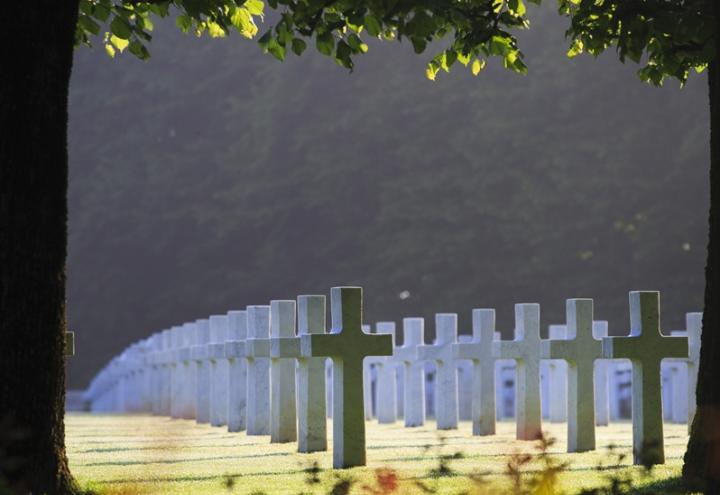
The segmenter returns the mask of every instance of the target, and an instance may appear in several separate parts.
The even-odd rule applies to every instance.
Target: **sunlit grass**
[[[327,493],[340,476],[355,479],[351,493],[368,493],[362,485],[375,485],[376,468],[387,467],[395,469],[399,475],[401,487],[413,487],[418,480],[439,493],[458,493],[475,487],[468,475],[481,472],[485,481],[498,488],[509,482],[505,472],[512,455],[519,452],[535,453],[535,443],[514,440],[515,423],[503,422],[498,424],[498,434],[490,437],[472,437],[470,423],[462,422],[459,430],[437,432],[432,422],[421,428],[403,428],[400,423],[388,426],[368,423],[368,467],[332,472],[331,453],[296,454],[296,444],[269,444],[269,438],[226,433],[223,429],[197,425],[191,421],[136,415],[103,415],[69,414],[66,418],[68,456],[73,474],[83,487],[105,494],[207,494],[228,493],[247,494],[262,492],[270,494]],[[648,477],[641,468],[631,466],[631,424],[623,423],[597,429],[599,449],[591,453],[565,454],[565,424],[545,424],[545,431],[559,441],[549,449],[558,462],[568,463],[567,469],[561,474],[560,483],[568,494],[603,484],[609,475],[630,475],[640,484],[656,483],[679,475],[687,437],[686,425],[665,425],[666,464],[655,468]],[[449,467],[448,476],[436,476],[442,458]],[[320,469],[315,483],[309,483],[314,462]],[[539,463],[531,463],[523,468],[531,472],[540,468]],[[615,446],[612,455],[608,451],[609,446]]]

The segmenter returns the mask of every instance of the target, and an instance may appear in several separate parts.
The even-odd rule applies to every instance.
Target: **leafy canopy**
[[[442,47],[428,62],[425,75],[433,81],[441,69],[447,72],[458,61],[477,75],[491,56],[501,59],[505,68],[523,74],[528,73],[514,31],[530,27],[525,0],[267,0],[268,6],[278,12],[277,21],[257,39],[263,50],[281,61],[285,59],[288,48],[299,57],[314,38],[315,48],[345,68],[353,69],[354,57],[368,51],[367,37],[385,40],[409,40],[416,53],[423,53],[431,42],[440,42]],[[666,77],[673,77],[684,83],[693,69],[701,73],[714,56],[712,0],[558,0],[559,13],[570,18],[570,27],[566,33],[572,43],[567,54],[572,57],[585,52],[596,56],[614,46],[621,61],[628,59],[642,65],[637,75],[644,81],[660,86]],[[248,39],[258,35],[258,23],[264,21],[265,3],[260,0],[80,0],[80,14],[75,39],[77,44],[90,44],[93,37],[100,36],[106,51],[111,57],[126,50],[145,61],[150,55],[146,45],[152,38],[153,24],[150,18],[174,16],[177,27],[186,33],[223,37],[235,30]],[[538,5],[542,0],[526,0]]]

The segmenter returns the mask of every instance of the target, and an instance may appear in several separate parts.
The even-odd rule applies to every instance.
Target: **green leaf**
[[[142,30],[152,31],[154,28],[154,26],[151,20],[147,17],[147,13],[144,15],[137,15],[136,18],[137,26]]]
[[[272,32],[273,31],[269,30],[258,40],[258,43],[264,51],[267,51],[269,42],[272,38]]]
[[[302,55],[302,53],[306,50],[307,46],[306,42],[303,40],[299,38],[294,38],[292,41],[292,51],[298,56]]]
[[[258,29],[251,15],[249,10],[243,7],[235,8],[230,17],[231,22],[240,34],[247,38],[252,38],[258,33]]]
[[[141,60],[147,60],[150,56],[149,52],[143,44],[136,40],[133,40],[129,45],[129,51],[134,55]]]
[[[188,32],[192,27],[193,21],[189,16],[181,15],[176,18],[176,24],[179,29],[184,33],[188,33]]]
[[[280,45],[277,39],[271,38],[267,45],[267,51],[277,59],[281,61],[284,61],[286,50],[284,46]]]
[[[224,28],[219,24],[213,21],[207,21],[206,23],[209,35],[213,38],[221,38],[226,36],[226,32]]]
[[[90,0],[81,0],[79,3],[79,10],[81,14],[86,15],[92,15],[93,7],[93,6]]]
[[[109,40],[111,44],[121,52],[123,52],[128,45],[129,45],[129,41],[118,37],[114,35],[111,35]]]
[[[340,40],[337,45],[336,53],[335,58],[340,64],[342,66],[349,69],[352,69],[353,65],[351,58],[352,51],[350,46],[344,41]]]
[[[166,17],[169,12],[169,2],[165,1],[164,2],[156,3],[149,5],[149,9],[159,17]]]
[[[483,60],[475,59],[472,64],[471,70],[473,75],[477,76],[485,66],[485,61]]]
[[[361,40],[358,35],[354,33],[350,33],[347,37],[347,42],[352,49],[356,53],[361,51],[361,47],[363,44]]]
[[[414,52],[417,54],[423,53],[426,48],[427,44],[426,40],[424,38],[420,37],[412,36],[410,40],[413,46]]]
[[[429,80],[434,81],[436,78],[437,73],[439,72],[440,68],[436,62],[432,61],[430,62],[429,62],[426,68],[426,76]]]
[[[81,14],[78,19],[78,23],[81,28],[95,35],[99,34],[100,29],[100,25],[93,20],[85,14]]]
[[[260,0],[246,0],[243,5],[252,15],[257,16],[262,16],[264,12],[264,3]]]
[[[316,47],[319,52],[325,55],[329,56],[332,54],[334,47],[334,40],[332,34],[329,32],[323,32],[322,34],[318,34],[316,38]]]
[[[276,30],[278,41],[282,46],[285,46],[292,41],[293,37],[293,33],[288,28],[283,21],[276,26]]]
[[[511,13],[517,16],[524,16],[526,12],[526,8],[524,4],[523,0],[508,0],[508,7]]]
[[[496,35],[491,38],[490,42],[489,51],[491,55],[502,56],[506,55],[511,49],[511,41],[507,38],[500,36]]]
[[[365,28],[371,36],[377,36],[381,33],[382,29],[381,25],[377,18],[371,15],[366,15],[364,18],[364,26]]]
[[[466,55],[461,52],[462,51],[458,51],[456,52],[457,56],[457,60],[464,66],[465,66],[466,68],[470,61],[470,55]]]
[[[116,16],[110,24],[110,28],[112,33],[119,38],[127,40],[131,37],[132,33],[132,29],[130,25],[127,20],[120,16]]]
[[[105,6],[101,4],[96,4],[93,10],[93,16],[103,22],[107,21],[111,13],[110,9]]]
[[[583,53],[584,47],[582,39],[575,39],[567,53],[567,57],[571,58],[575,57]]]

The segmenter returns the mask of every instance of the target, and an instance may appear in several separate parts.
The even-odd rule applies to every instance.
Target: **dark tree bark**
[[[3,3],[0,42],[0,412],[5,435],[0,435],[9,445],[0,446],[8,455],[0,464],[0,478],[17,493],[58,494],[75,492],[64,449],[64,406],[65,384],[64,353],[66,321],[65,316],[65,282],[68,160],[67,151],[67,99],[73,52],[73,41],[78,5],[77,0],[27,0]]]
[[[703,326],[697,387],[697,413],[692,424],[690,438],[684,460],[683,475],[687,483],[708,493],[720,493],[720,384],[720,340],[719,336],[720,328],[720,59],[720,4],[712,1],[715,26],[715,57],[708,70],[711,142],[709,237],[706,267],[706,283],[704,303]]]

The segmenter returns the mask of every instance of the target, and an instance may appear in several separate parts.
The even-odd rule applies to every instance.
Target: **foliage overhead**
[[[505,68],[525,75],[527,70],[513,30],[530,27],[524,0],[268,0],[269,7],[279,12],[278,21],[257,40],[263,50],[282,61],[289,50],[300,56],[313,38],[317,50],[348,69],[353,69],[353,57],[369,50],[363,36],[391,40],[408,39],[416,53],[423,53],[431,42],[447,39],[439,52],[427,63],[426,76],[433,81],[440,69],[447,71],[458,61],[477,75],[491,56],[500,57]],[[611,46],[616,47],[621,62],[629,59],[644,66],[637,73],[642,80],[659,86],[668,75],[685,83],[692,69],[700,73],[714,56],[711,0],[558,0],[559,12],[572,20],[566,35],[571,39],[570,57],[586,52],[596,56]],[[263,21],[265,6],[262,0],[82,0],[75,44],[89,44],[92,37],[102,34],[102,40],[109,57],[126,50],[144,61],[150,56],[145,44],[152,39],[153,24],[150,15],[161,17],[175,16],[176,25],[185,33],[223,37],[233,30],[250,39],[258,33],[258,20]],[[538,4],[541,0],[526,0]]]

